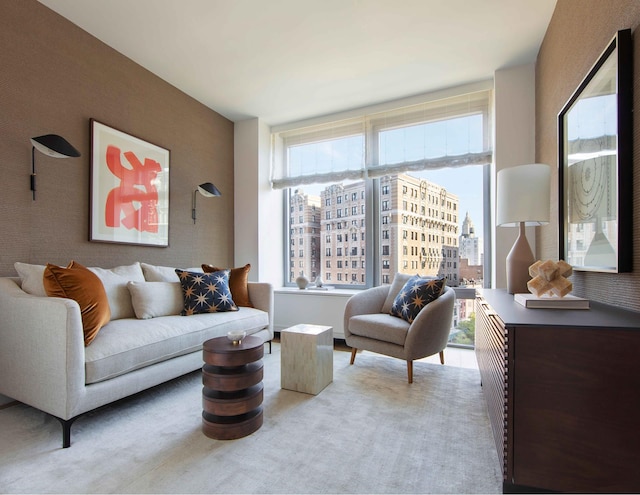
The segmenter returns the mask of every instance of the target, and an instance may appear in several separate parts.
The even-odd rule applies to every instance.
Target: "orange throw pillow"
[[[251,266],[250,264],[247,264],[243,267],[231,268],[230,271],[229,286],[233,300],[237,306],[253,307],[253,304],[251,303],[248,291],[248,276]],[[227,268],[219,268],[209,264],[202,264],[202,268],[205,273],[211,273],[222,270]]]
[[[74,261],[65,268],[50,264],[45,267],[43,280],[45,290],[48,296],[73,299],[80,305],[84,336],[84,343],[87,347],[96,337],[101,327],[110,321],[110,307],[104,286],[98,276],[85,267]]]

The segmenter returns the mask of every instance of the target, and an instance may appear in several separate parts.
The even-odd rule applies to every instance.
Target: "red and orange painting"
[[[167,247],[168,243],[169,213],[169,150],[160,147],[105,125],[92,119],[91,214],[90,241],[125,243]]]

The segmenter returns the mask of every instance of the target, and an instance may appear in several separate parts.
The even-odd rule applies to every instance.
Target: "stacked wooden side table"
[[[261,338],[249,336],[244,338],[239,344],[235,344],[225,336],[207,340],[203,345],[203,358],[205,363],[202,370],[203,386],[203,433],[208,437],[220,440],[237,439],[248,435],[259,429],[263,423],[263,412],[262,408],[263,396],[263,366],[264,344]]]

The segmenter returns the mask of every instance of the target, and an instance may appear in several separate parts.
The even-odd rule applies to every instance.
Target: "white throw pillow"
[[[174,315],[179,315],[183,308],[184,303],[181,286],[180,282],[129,282],[127,286],[130,293],[134,310],[137,318],[142,319],[146,319],[163,316]]]
[[[14,267],[21,279],[21,289],[32,295],[46,297],[47,295],[44,287],[43,278],[45,267],[45,265],[39,265],[15,262]]]
[[[162,266],[152,265],[145,263],[141,263],[141,265],[144,275],[146,281],[151,282],[179,282],[179,278],[175,272],[175,267]]]
[[[173,267],[153,265],[145,263],[141,263],[142,270],[146,281],[153,282],[178,282],[179,280],[175,270],[182,267]],[[203,273],[203,269],[200,267],[186,268],[187,271]]]
[[[132,304],[130,292],[127,288],[127,283],[131,281],[140,282],[144,282],[145,280],[139,261],[131,265],[120,266],[109,269],[94,267],[88,267],[88,269],[97,275],[102,282],[109,301],[111,312],[111,320],[126,318],[134,318],[136,315]]]

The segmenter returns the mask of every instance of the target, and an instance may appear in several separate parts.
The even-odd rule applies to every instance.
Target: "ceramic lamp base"
[[[529,275],[529,268],[535,261],[533,253],[526,238],[524,222],[520,222],[519,229],[519,235],[514,244],[506,259],[507,292],[512,294],[529,292],[527,284],[531,277]]]

